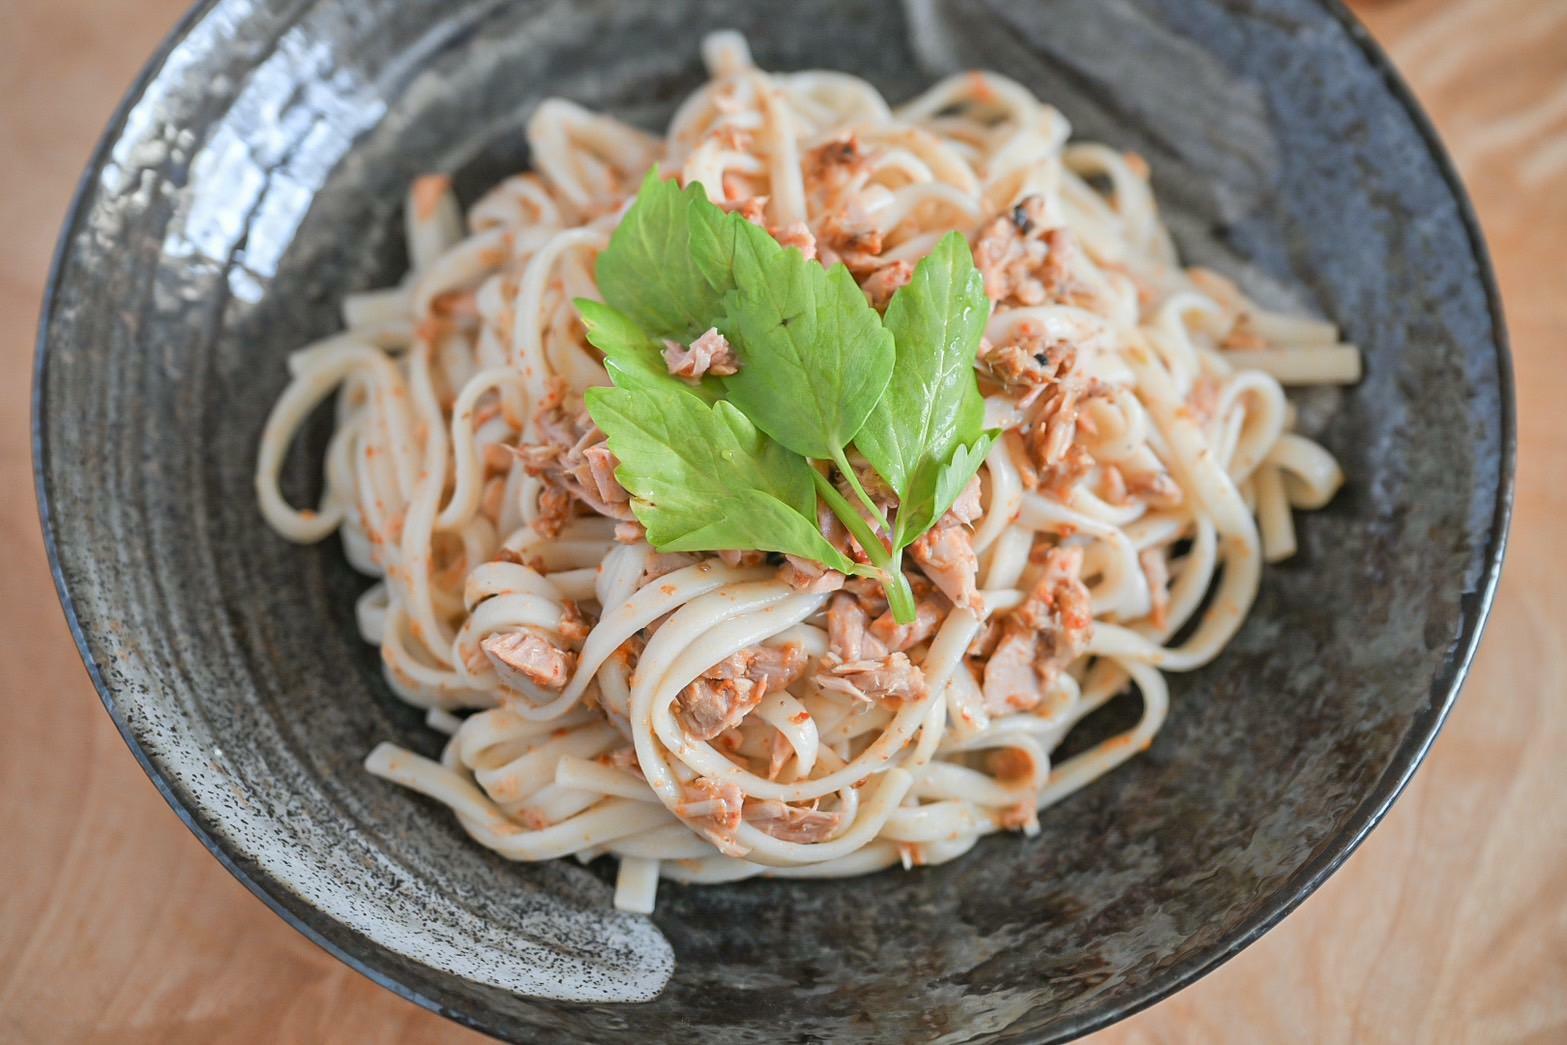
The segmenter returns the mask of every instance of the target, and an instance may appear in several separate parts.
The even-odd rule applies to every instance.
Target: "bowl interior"
[[[316,0],[282,5],[216,0],[189,21],[112,127],[68,229],[41,343],[39,481],[63,593],[106,703],[172,803],[236,872],[302,930],[398,991],[505,1037],[551,1032],[596,1039],[617,1031],[688,1041],[765,1037],[1006,1040],[1060,1038],[1127,1013],[1218,963],[1272,923],[1336,865],[1387,805],[1440,725],[1479,630],[1500,555],[1512,461],[1508,373],[1487,268],[1463,198],[1419,117],[1339,10],[1308,0],[1115,0],[720,3],[715,0]],[[362,586],[333,542],[301,550],[265,529],[250,488],[258,436],[292,348],[335,329],[341,294],[394,281],[402,272],[400,198],[411,176],[450,170],[464,199],[529,162],[520,127],[541,98],[558,94],[656,129],[700,78],[699,34],[718,26],[743,29],[765,68],[839,67],[869,78],[895,103],[952,70],[987,66],[1017,79],[1067,113],[1079,135],[1143,153],[1186,258],[1235,275],[1258,297],[1334,318],[1367,353],[1363,384],[1297,398],[1305,425],[1339,457],[1350,481],[1329,509],[1300,518],[1301,555],[1267,574],[1252,618],[1219,662],[1173,681],[1171,717],[1150,752],[1047,813],[1039,838],[991,837],[954,864],[847,880],[662,888],[653,920],[611,912],[608,868],[509,864],[471,844],[445,810],[363,773],[360,760],[382,738],[433,754],[439,740],[381,684],[376,653],[356,639],[351,602]],[[314,497],[327,424],[323,414],[290,460],[286,487],[298,503]]]

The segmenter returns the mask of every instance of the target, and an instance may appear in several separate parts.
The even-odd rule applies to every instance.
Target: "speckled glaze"
[[[63,602],[104,703],[174,809],[243,882],[310,938],[394,990],[466,1023],[508,1038],[676,1041],[1057,1041],[1102,1025],[1165,995],[1236,953],[1308,894],[1356,846],[1407,780],[1451,706],[1489,605],[1505,537],[1514,450],[1510,373],[1494,288],[1468,206],[1427,126],[1380,55],[1338,7],[1311,0],[808,0],[787,4],[609,0],[214,0],[190,16],[131,93],[94,159],[65,230],[40,338],[35,435],[40,502]],[[250,489],[257,437],[293,346],[333,330],[339,296],[400,275],[399,199],[411,175],[451,170],[465,198],[528,161],[520,126],[541,97],[557,93],[656,128],[699,78],[698,30],[742,28],[768,68],[837,67],[865,75],[897,101],[955,68],[994,67],[1059,105],[1083,135],[1144,152],[1187,257],[1238,275],[1257,295],[1334,317],[1367,352],[1367,379],[1355,389],[1300,398],[1303,420],[1341,459],[1350,482],[1330,508],[1300,520],[1301,556],[1266,574],[1259,604],[1232,648],[1212,667],[1175,680],[1170,720],[1149,753],[1046,814],[1039,838],[992,837],[952,865],[848,880],[662,888],[654,919],[611,913],[608,867],[508,864],[470,843],[444,809],[362,772],[361,758],[381,738],[433,754],[438,742],[380,683],[376,654],[354,636],[351,599],[362,586],[333,543],[296,549],[264,528]],[[318,483],[324,415],[289,464],[288,489],[302,501]]]

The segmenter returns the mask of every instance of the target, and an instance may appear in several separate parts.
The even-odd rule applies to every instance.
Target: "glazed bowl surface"
[[[1452,705],[1487,612],[1504,546],[1514,458],[1511,378],[1495,287],[1469,206],[1430,128],[1374,45],[1337,5],[1310,0],[800,0],[789,5],[678,0],[212,0],[191,13],[130,92],[91,164],[64,232],[40,334],[34,442],[44,525],[65,610],[106,707],[171,806],[246,885],[310,938],[389,988],[463,1022],[511,1039],[1056,1041],[1103,1025],[1169,994],[1237,952],[1299,903],[1356,847],[1407,781]],[[611,911],[609,867],[508,863],[472,844],[445,809],[363,772],[363,756],[384,738],[432,755],[440,740],[389,693],[351,618],[362,585],[334,542],[295,548],[266,529],[251,490],[257,440],[291,349],[336,329],[341,296],[394,281],[404,269],[400,205],[411,177],[451,171],[464,201],[529,162],[521,126],[542,98],[561,95],[656,130],[700,79],[699,36],[711,28],[741,29],[766,69],[839,68],[868,78],[896,103],[955,69],[994,68],[1061,108],[1081,136],[1142,153],[1185,258],[1231,274],[1259,299],[1333,318],[1366,353],[1360,385],[1297,396],[1302,423],[1340,459],[1349,482],[1329,508],[1299,519],[1300,556],[1266,572],[1257,606],[1231,648],[1206,669],[1173,678],[1171,717],[1149,752],[1045,814],[1039,837],[994,836],[946,866],[833,881],[663,887],[652,919]],[[285,487],[298,504],[313,498],[329,422],[323,411],[289,460]]]

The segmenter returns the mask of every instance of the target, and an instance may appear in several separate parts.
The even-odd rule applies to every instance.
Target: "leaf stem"
[[[833,462],[844,477],[857,497],[870,513],[873,519],[890,535],[891,529],[884,514],[864,490],[854,470],[849,464],[843,449],[839,447],[834,451]]]
[[[906,576],[901,569],[901,549],[896,549],[892,552],[889,567],[890,583],[885,584],[890,606],[897,624],[906,625],[914,623],[917,617],[917,609],[913,593]]]
[[[863,518],[822,473],[812,468],[812,477],[819,494],[833,512],[844,524],[860,545],[872,562],[885,570],[890,561],[890,556],[883,542],[872,530]]]
[[[822,473],[812,468],[812,474],[818,493],[858,542],[866,554],[881,571],[881,580],[896,621],[900,624],[913,624],[917,613],[912,591],[901,569],[901,549],[890,552],[855,509]]]

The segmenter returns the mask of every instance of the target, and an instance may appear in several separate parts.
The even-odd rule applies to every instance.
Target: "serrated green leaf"
[[[648,173],[631,208],[626,212],[596,264],[596,281],[604,299],[652,337],[671,337],[686,343],[710,327],[722,311],[727,283],[714,287],[693,256],[691,237],[692,225],[713,221],[710,211],[717,211],[706,198],[703,186],[694,183],[683,190],[673,181],[662,180],[656,167]]]
[[[767,434],[796,453],[815,459],[834,460],[855,436],[887,386],[893,368],[893,339],[842,264],[829,270],[780,245],[764,232],[732,214],[725,220],[733,234],[733,268],[735,289],[726,295],[724,318],[719,325],[740,358],[740,372],[723,380],[727,395]]]
[[[690,552],[732,549],[770,551],[799,556],[818,562],[845,573],[851,572],[855,565],[829,544],[816,526],[774,497],[755,490],[739,490],[691,515],[693,528],[658,545],[661,551]]]
[[[721,301],[735,287],[734,256],[737,241],[742,237],[761,236],[777,245],[766,232],[735,214],[728,214],[706,199],[704,194],[700,201],[693,201],[688,208],[689,237],[688,242],[693,262]],[[721,309],[713,315],[715,320],[723,314]]]
[[[710,406],[683,389],[649,385],[635,388],[592,388],[586,393],[587,408],[621,462],[615,476],[633,497],[632,508],[654,546],[664,551],[757,550],[799,555],[842,571],[855,565],[824,539],[815,522],[815,497],[809,464],[766,437],[734,406],[722,400]]]
[[[983,421],[983,405],[974,375],[974,360],[989,311],[981,277],[963,237],[952,232],[916,268],[911,282],[895,294],[883,320],[896,341],[896,362],[888,388],[856,440],[857,448],[895,489],[903,489],[923,462],[945,461],[955,444],[976,438]]]
[[[967,466],[973,446],[981,437],[985,407],[974,374],[975,357],[989,314],[989,302],[966,240],[952,232],[917,266],[909,284],[897,290],[883,320],[896,342],[896,361],[888,387],[857,436],[855,445],[900,497],[895,547],[905,547],[938,520],[962,489],[962,484],[942,503],[942,477],[950,474],[954,461]],[[972,469],[962,476],[964,484],[973,473]]]
[[[930,525],[947,513],[981,466],[1000,433],[999,428],[982,432],[979,438],[970,444],[960,444],[954,449],[950,459],[941,469],[934,487]]]
[[[971,444],[958,444],[952,451],[947,461],[928,460],[922,463],[910,480],[906,494],[900,504],[894,526],[896,548],[906,547],[928,530],[947,512],[981,465],[999,432],[993,430],[984,432]]]

